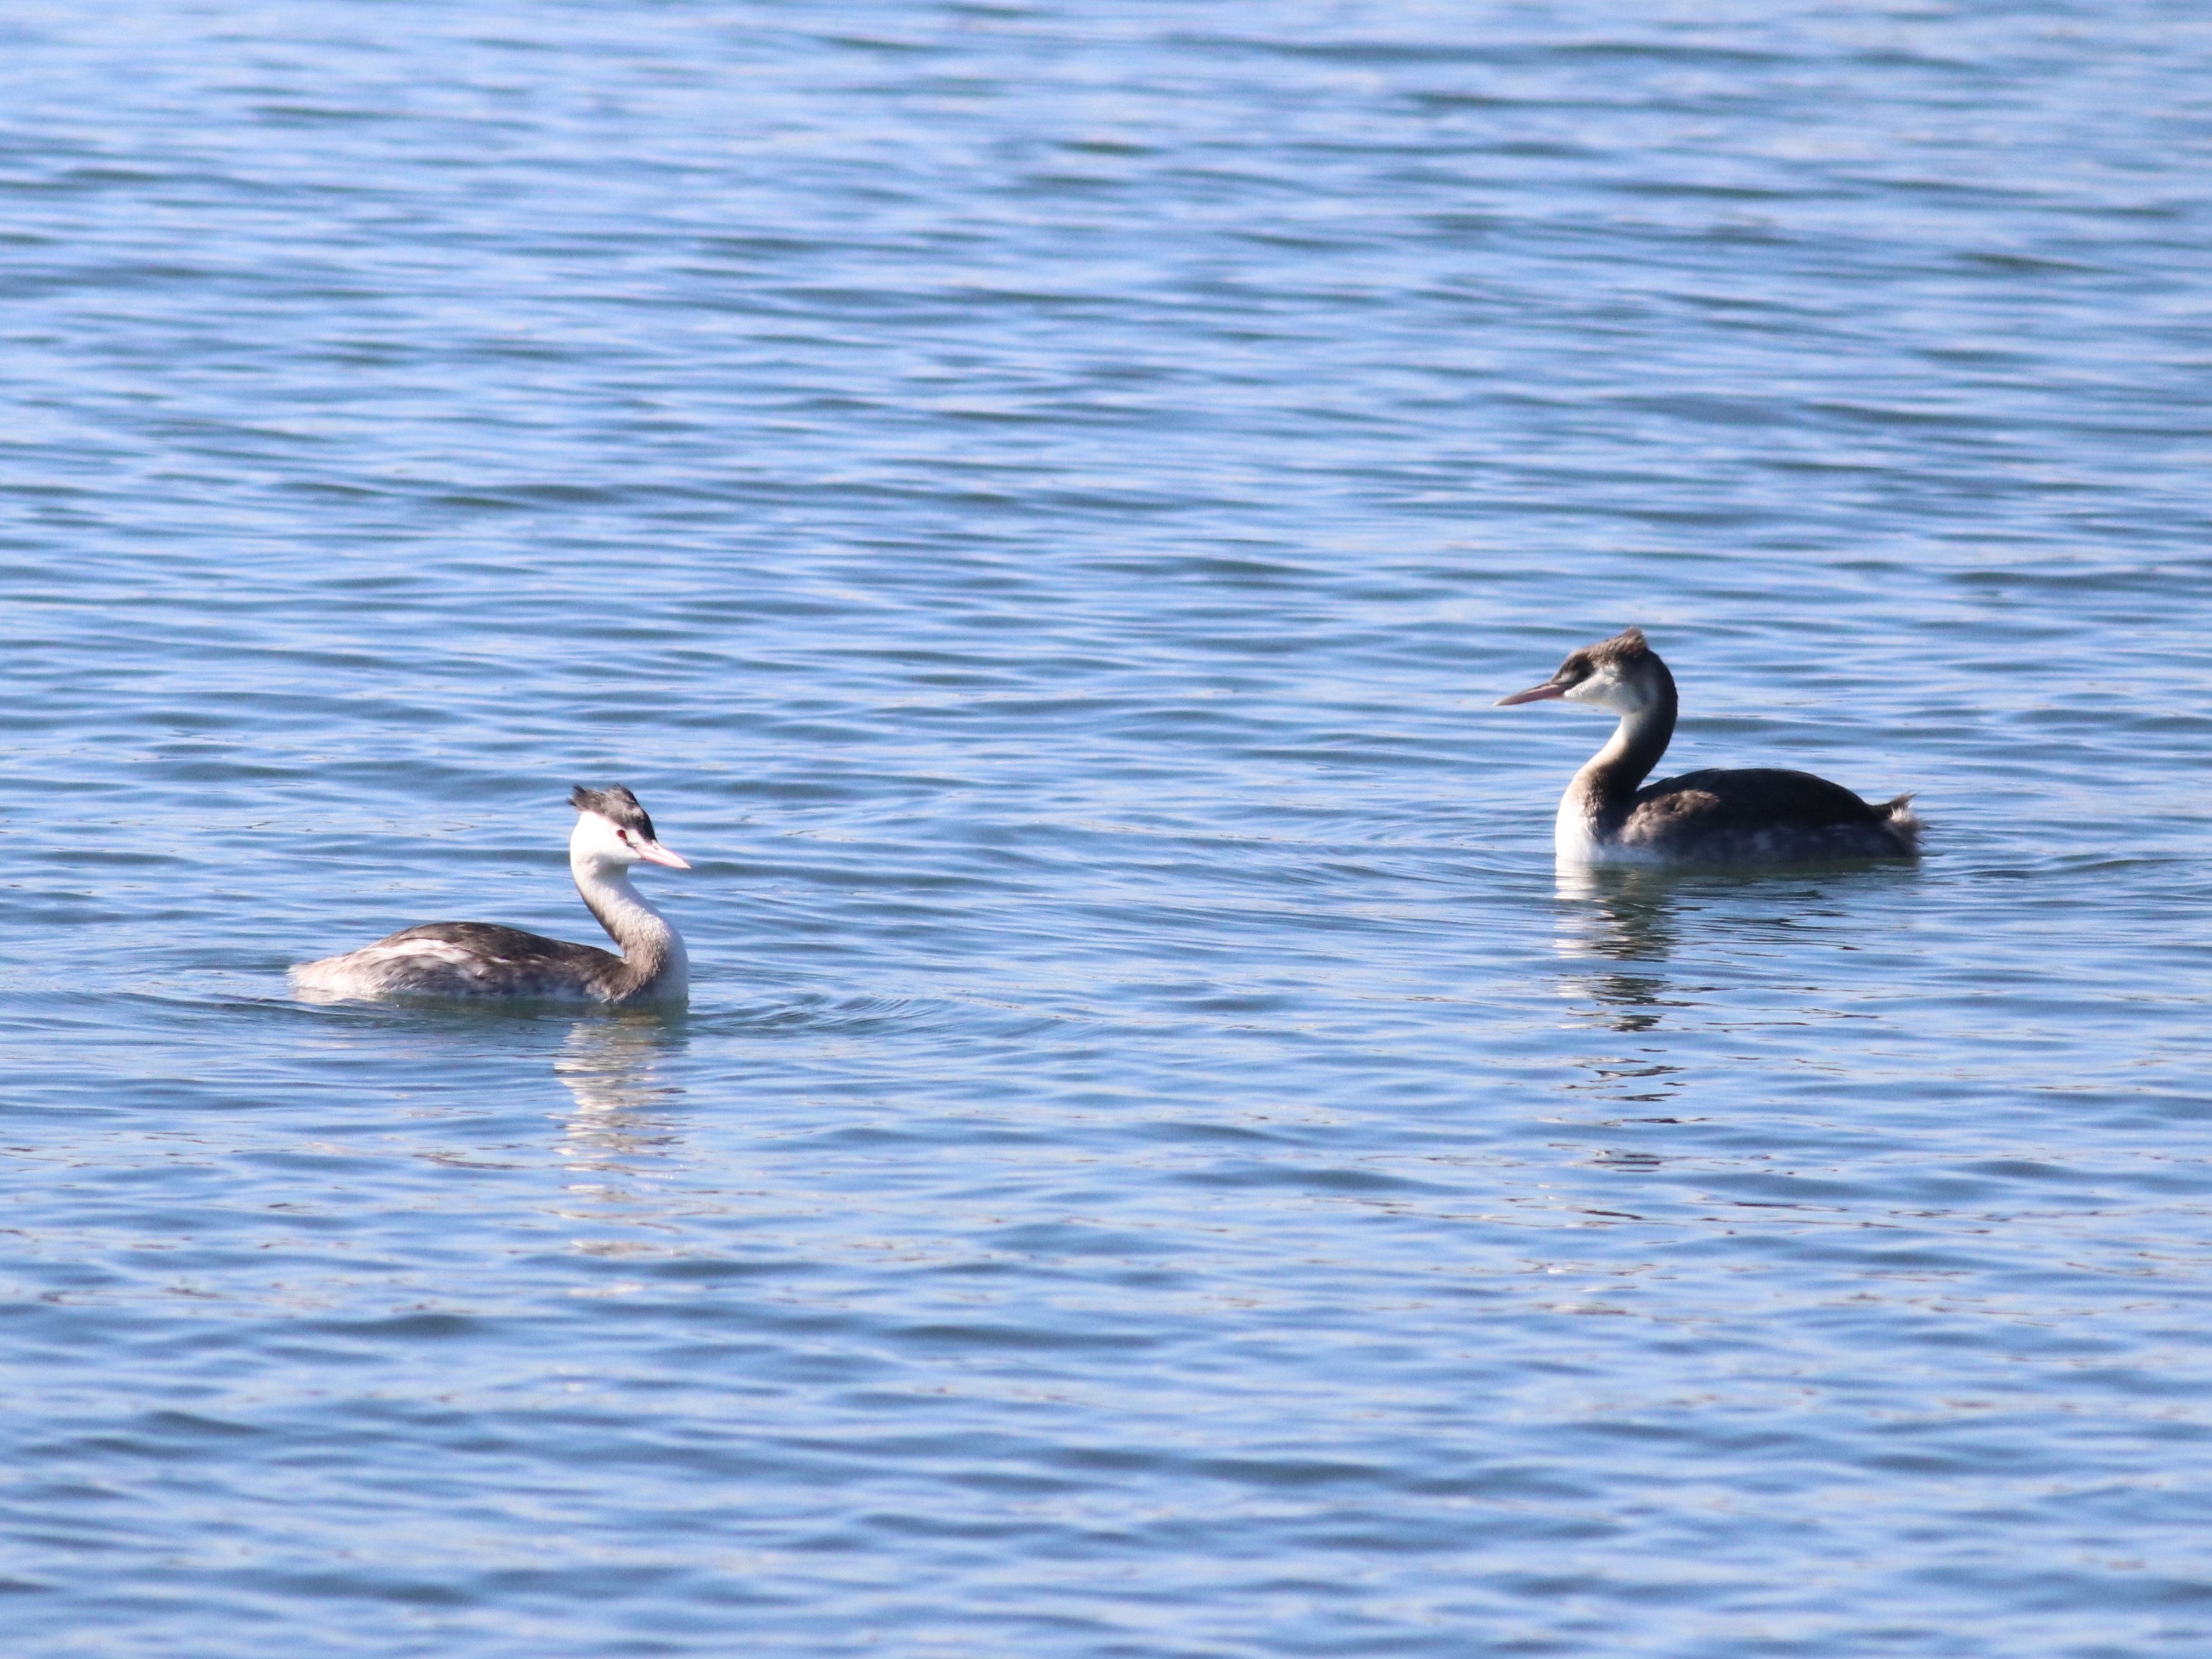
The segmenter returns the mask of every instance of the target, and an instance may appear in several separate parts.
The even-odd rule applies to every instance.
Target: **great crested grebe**
[[[1877,805],[1814,774],[1786,769],[1705,769],[1638,787],[1664,755],[1676,723],[1678,700],[1673,677],[1638,628],[1571,653],[1549,681],[1498,700],[1501,707],[1556,698],[1615,713],[1621,718],[1613,738],[1576,775],[1561,799],[1554,832],[1557,858],[1567,863],[1758,862],[1917,855],[1922,826],[1905,794]]]
[[[436,922],[412,927],[350,953],[293,967],[289,977],[301,993],[323,1000],[410,996],[571,999],[611,1005],[684,1001],[688,996],[688,957],[678,932],[632,886],[628,871],[641,860],[678,869],[691,868],[686,860],[658,843],[650,818],[628,788],[615,785],[604,791],[576,787],[568,799],[580,814],[570,840],[570,868],[582,900],[622,951],[622,955],[488,922]]]

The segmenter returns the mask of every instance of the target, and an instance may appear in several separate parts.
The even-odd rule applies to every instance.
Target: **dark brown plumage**
[[[1906,812],[1910,794],[1875,805],[1844,787],[1806,772],[1778,769],[1700,769],[1657,781],[1637,791],[1614,835],[1621,846],[1680,855],[1692,851],[1700,860],[1734,862],[1826,857],[1899,856],[1916,850],[1917,823]]]

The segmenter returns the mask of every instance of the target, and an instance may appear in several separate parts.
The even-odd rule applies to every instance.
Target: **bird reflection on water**
[[[635,1174],[640,1159],[662,1158],[683,1140],[676,1110],[686,1090],[665,1077],[665,1067],[689,1044],[683,1018],[653,1011],[640,1011],[576,1021],[554,1062],[555,1075],[574,1097],[574,1110],[563,1115],[565,1134],[562,1150],[578,1170],[602,1178],[590,1184],[601,1199],[621,1203],[630,1196],[606,1182],[604,1177]]]
[[[1591,1077],[1570,1086],[1639,1103],[1674,1102],[1687,1081],[1689,1056],[1711,1050],[1700,1044],[1750,1018],[1745,999],[1759,995],[1756,959],[1768,939],[1784,939],[1801,956],[1811,939],[1832,935],[1843,948],[1856,948],[1867,900],[1898,883],[1918,879],[1917,869],[1856,860],[1781,872],[1559,866],[1555,951],[1568,966],[1558,979],[1559,994],[1577,1006],[1577,1025],[1637,1040],[1632,1049],[1577,1059]],[[1691,969],[1678,966],[1686,929]],[[1794,985],[1790,995],[1802,999],[1807,988]]]
[[[1668,1010],[1688,1006],[1676,993],[1666,968],[1677,941],[1675,878],[1665,871],[1630,867],[1562,866],[1557,872],[1559,933],[1554,948],[1575,968],[1560,977],[1560,993],[1580,1005],[1586,1022],[1628,1037],[1658,1034]],[[1645,1048],[1636,1054],[1584,1056],[1580,1062],[1592,1079],[1570,1086],[1645,1103],[1668,1101],[1682,1083],[1681,1068],[1659,1058],[1664,1048]]]
[[[1609,969],[1569,976],[1566,984],[1574,992],[1591,997],[1612,1029],[1630,1033],[1651,1030],[1661,1024],[1662,1009],[1672,1005],[1665,968],[1677,939],[1673,878],[1666,872],[1650,869],[1561,866],[1556,878],[1561,928],[1557,945],[1560,955],[1571,960],[1593,958],[1616,964]]]

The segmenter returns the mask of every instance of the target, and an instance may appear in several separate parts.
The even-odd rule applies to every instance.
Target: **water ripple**
[[[799,1652],[2138,1655],[2204,1648],[2208,1306],[2204,698],[2209,27],[2185,8],[1474,11],[1285,1],[1205,21],[1165,3],[391,10],[33,7],[1,21],[1,538],[15,776],[0,980],[8,1426],[0,1532],[9,1653],[471,1655]],[[1679,762],[1811,766],[1871,795],[1917,791],[1932,848],[1918,868],[1555,875],[1553,803],[1600,732],[1571,712],[1489,706],[1626,622],[1650,629],[1685,686]],[[441,915],[592,937],[563,862],[568,785],[623,781],[696,867],[653,884],[691,941],[696,996],[682,1015],[301,1006],[283,967]]]

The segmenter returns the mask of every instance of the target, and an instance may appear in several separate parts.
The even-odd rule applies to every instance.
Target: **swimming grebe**
[[[1875,805],[1840,786],[1805,772],[1768,769],[1698,770],[1638,787],[1665,753],[1677,720],[1677,696],[1673,677],[1638,629],[1630,628],[1618,636],[1571,653],[1548,682],[1498,700],[1501,707],[1557,698],[1619,714],[1620,724],[1610,741],[1577,772],[1562,798],[1555,828],[1555,850],[1563,863],[1761,862],[1838,858],[1915,856],[1922,826],[1904,794]]]
[[[678,932],[632,886],[628,872],[641,860],[689,870],[689,862],[659,844],[650,818],[629,789],[617,785],[601,791],[577,787],[568,799],[580,815],[570,840],[570,866],[579,893],[623,954],[483,922],[438,922],[412,927],[349,954],[295,966],[289,975],[298,990],[317,999],[439,996],[580,999],[609,1005],[684,1001],[688,996],[688,957]]]

